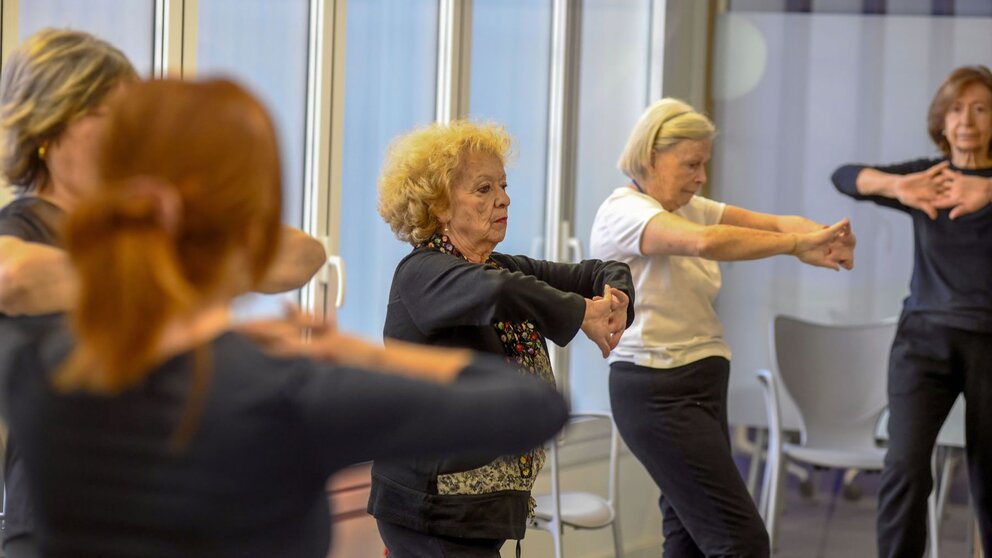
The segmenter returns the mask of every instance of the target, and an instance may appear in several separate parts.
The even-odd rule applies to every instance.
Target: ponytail
[[[83,390],[101,393],[116,393],[139,382],[156,362],[161,338],[168,319],[192,311],[199,298],[183,270],[176,247],[182,216],[182,202],[176,187],[160,179],[137,177],[101,189],[101,193],[79,205],[66,222],[65,245],[78,275],[79,299],[71,321],[78,346],[55,378],[55,385],[64,390]]]

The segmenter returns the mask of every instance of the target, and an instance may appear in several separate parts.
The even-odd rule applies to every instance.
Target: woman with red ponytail
[[[363,460],[465,451],[518,451],[535,446],[554,434],[567,418],[564,402],[553,388],[508,369],[501,361],[460,351],[396,344],[387,350],[321,327],[307,352],[335,362],[274,356],[231,327],[230,299],[261,281],[276,251],[281,200],[279,163],[273,126],[261,103],[230,81],[194,83],[166,80],[136,84],[110,106],[99,158],[97,190],[68,215],[64,241],[80,288],[67,330],[25,337],[0,357],[0,394],[11,428],[20,441],[40,524],[38,538],[43,556],[158,557],[325,557],[328,551],[330,518],[324,486],[330,473]]]

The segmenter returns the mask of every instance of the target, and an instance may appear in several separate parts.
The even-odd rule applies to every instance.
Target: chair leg
[[[935,480],[935,485],[927,499],[928,519],[928,530],[929,558],[939,558],[939,520],[937,516],[937,495],[938,487]],[[932,476],[936,477],[937,448],[935,446],[931,459],[931,466]]]
[[[621,536],[621,530],[619,517],[615,516],[612,524],[612,528],[614,543],[614,548],[615,558],[623,558],[624,554],[623,544],[623,540]]]
[[[776,548],[777,530],[777,524],[781,508],[779,504],[782,482],[782,478],[785,468],[784,462],[788,459],[783,455],[770,455],[766,465],[771,470],[771,474],[766,476],[768,487],[764,505],[766,526],[769,536],[770,545],[773,550]]]
[[[556,522],[555,527],[552,532],[555,558],[564,558],[563,551],[563,536],[561,523]]]
[[[767,438],[767,429],[757,427],[755,440],[751,448],[751,455],[748,473],[747,488],[753,499],[756,494],[757,486],[758,472],[761,467],[763,453]]]
[[[949,493],[949,489],[961,460],[956,449],[946,448],[948,452],[943,461],[943,467],[939,484],[935,489],[938,495],[937,497],[936,514],[938,526],[942,523]]]

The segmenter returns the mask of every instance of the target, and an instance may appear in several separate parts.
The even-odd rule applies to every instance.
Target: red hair
[[[111,107],[99,159],[100,183],[95,194],[72,211],[65,226],[65,245],[79,276],[80,292],[72,323],[79,344],[56,380],[61,388],[113,393],[140,382],[157,361],[157,345],[168,321],[213,301],[229,298],[260,281],[273,257],[279,235],[281,206],[280,170],[274,126],[262,104],[237,84],[221,80],[195,83],[161,79],[132,85]]]

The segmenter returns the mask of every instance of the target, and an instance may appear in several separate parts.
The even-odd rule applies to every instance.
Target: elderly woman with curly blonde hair
[[[581,330],[608,355],[632,320],[633,293],[629,268],[624,263],[589,260],[574,265],[503,254],[494,251],[507,232],[510,200],[504,168],[512,140],[501,126],[463,122],[435,124],[400,137],[390,148],[379,183],[379,212],[399,238],[414,248],[398,265],[393,278],[383,336],[423,344],[466,348],[497,354],[518,366],[521,372],[555,382],[544,337],[564,346]],[[519,455],[445,455],[435,459],[375,461],[369,510],[377,519],[380,533],[392,557],[424,556],[497,557],[505,539],[522,539],[533,504],[529,491],[545,459],[539,448]]]

